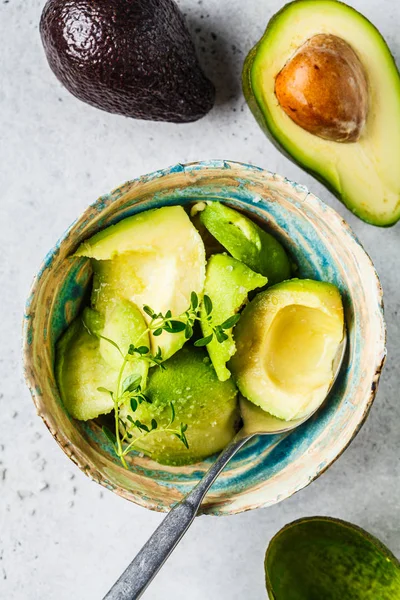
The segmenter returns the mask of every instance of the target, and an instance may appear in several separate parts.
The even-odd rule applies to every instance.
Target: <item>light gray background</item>
[[[205,70],[218,86],[218,103],[212,112],[200,122],[181,126],[132,120],[106,114],[79,102],[61,87],[46,63],[37,29],[43,1],[0,0],[0,172],[1,192],[0,207],[1,239],[0,272],[1,331],[0,386],[0,597],[7,600],[100,599],[163,517],[131,504],[87,479],[64,455],[37,416],[22,377],[20,335],[23,306],[33,276],[42,259],[65,229],[95,198],[131,178],[176,163],[216,157],[251,162],[301,182],[337,209],[351,224],[375,262],[384,287],[388,328],[388,359],[374,407],[364,428],[340,460],[308,488],[276,507],[226,518],[200,517],[144,597],[148,600],[259,600],[265,598],[263,560],[268,541],[281,526],[304,515],[329,515],[344,518],[367,528],[400,556],[399,450],[400,440],[400,379],[399,276],[400,226],[385,230],[371,227],[356,219],[318,183],[278,153],[260,131],[246,105],[240,90],[240,69],[246,53],[259,38],[270,16],[283,5],[280,0],[180,0],[179,4],[187,14]],[[379,27],[400,63],[400,3],[396,0],[359,0],[351,2]]]

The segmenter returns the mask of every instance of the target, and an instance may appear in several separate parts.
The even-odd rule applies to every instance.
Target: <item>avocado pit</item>
[[[348,43],[335,35],[319,34],[314,36],[302,45],[276,76],[275,85],[275,94],[282,109],[294,122],[308,132],[325,139],[338,142],[355,142],[359,139],[366,121],[368,110],[368,84],[364,67],[357,55]]]

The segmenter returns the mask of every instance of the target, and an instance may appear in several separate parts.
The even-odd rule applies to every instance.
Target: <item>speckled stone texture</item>
[[[326,189],[279,154],[259,130],[240,92],[240,68],[245,55],[262,33],[268,18],[283,5],[277,0],[230,0],[180,0],[179,4],[186,14],[206,73],[217,85],[217,105],[206,118],[194,124],[178,125],[130,120],[106,114],[79,102],[61,87],[46,64],[38,30],[42,1],[0,0],[1,65],[0,108],[0,178],[2,194],[0,205],[1,346],[0,433],[0,597],[9,600],[68,600],[72,597],[100,600],[163,517],[135,506],[92,483],[66,458],[38,418],[23,381],[20,355],[22,310],[30,282],[46,252],[75,217],[96,197],[128,179],[177,162],[221,158],[251,162],[300,182],[337,209],[351,224],[377,266],[384,289],[388,330],[388,359],[375,404],[365,426],[344,455],[318,480],[294,497],[272,508],[224,518],[202,517],[197,520],[145,595],[146,600],[261,600],[265,597],[263,559],[268,541],[279,528],[291,520],[307,515],[331,515],[355,522],[380,538],[398,557],[400,553],[400,467],[399,458],[400,436],[400,317],[400,291],[398,261],[400,249],[400,225],[385,230],[372,227],[354,218]],[[355,0],[350,3],[365,13],[385,36],[398,62],[400,58],[399,20],[400,4],[394,0]]]

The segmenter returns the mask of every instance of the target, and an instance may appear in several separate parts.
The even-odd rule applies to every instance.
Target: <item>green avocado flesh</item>
[[[369,223],[381,226],[393,225],[400,217],[400,178],[399,174],[400,154],[400,76],[387,44],[378,31],[364,16],[345,4],[332,0],[298,0],[288,4],[271,19],[263,36],[247,57],[243,71],[243,90],[250,108],[266,133],[279,148],[302,167],[324,183],[358,216]],[[312,37],[319,34],[328,34],[336,36],[348,43],[360,60],[366,72],[368,84],[369,105],[366,121],[358,141],[351,143],[340,143],[323,139],[308,132],[293,121],[279,105],[275,92],[275,78],[297,50]]]
[[[289,259],[283,246],[270,234],[266,232],[245,216],[233,209],[218,202],[212,202],[200,214],[200,221],[216,239],[235,258],[241,261],[254,271],[267,277],[270,285],[277,283],[290,277],[291,271]]]
[[[228,318],[237,313],[247,300],[248,293],[267,284],[267,278],[253,271],[241,262],[229,256],[222,254],[218,254],[211,257],[207,263],[206,278],[204,292],[212,301],[213,309],[209,321],[203,302],[200,315],[202,332],[204,337],[209,336],[212,332],[212,327],[223,324]],[[232,334],[232,328],[225,330],[228,339],[220,343],[215,336],[207,346],[208,352],[218,377],[222,381],[227,380],[231,374],[225,365],[234,354],[236,349]]]
[[[149,211],[127,218],[97,234],[81,245],[75,255],[93,258],[94,281],[91,306],[104,315],[114,304],[118,298],[129,300],[140,308],[146,321],[151,319],[142,309],[144,305],[148,305],[157,313],[171,310],[173,316],[177,317],[188,309],[192,291],[202,295],[205,276],[205,249],[202,239],[181,206],[172,206]],[[151,344],[154,354],[160,346],[164,360],[170,357],[183,346],[186,340],[184,333],[174,334],[164,332],[160,337],[154,337],[151,333]]]
[[[84,256],[98,260],[109,260],[128,252],[149,253],[153,254],[159,252],[163,253],[167,251],[186,251],[188,245],[190,251],[202,241],[199,235],[182,206],[168,206],[161,208],[145,211],[122,220],[102,230],[80,245],[74,256]]]
[[[237,349],[229,364],[232,373],[243,396],[272,415],[285,420],[291,420],[303,417],[313,412],[321,403],[326,395],[333,377],[332,364],[343,336],[344,328],[343,306],[340,295],[336,287],[328,283],[309,280],[292,279],[274,286],[256,296],[245,308],[234,332]]]
[[[400,600],[400,563],[381,542],[360,528],[346,522],[325,517],[313,517],[297,521],[286,526],[271,540],[265,558],[266,584],[270,600]]]
[[[55,372],[62,401],[70,416],[79,420],[88,420],[113,411],[118,428],[102,423],[104,434],[124,466],[129,466],[125,459],[131,451],[142,452],[162,464],[181,465],[194,463],[223,449],[235,435],[242,418],[249,431],[259,430],[264,419],[275,420],[273,427],[280,429],[281,419],[294,420],[316,408],[327,392],[332,376],[332,360],[343,334],[343,310],[339,293],[333,285],[314,281],[293,279],[278,283],[257,294],[248,305],[248,295],[270,283],[266,271],[275,281],[290,275],[290,264],[283,246],[246,217],[230,208],[214,203],[206,207],[201,216],[195,215],[202,237],[181,206],[164,207],[129,217],[99,232],[81,245],[74,256],[90,259],[93,269],[93,282],[90,302],[57,342]],[[225,248],[229,253],[211,253]]]
[[[149,336],[146,323],[139,308],[127,300],[118,300],[111,308],[107,315],[106,319],[99,313],[95,310],[86,307],[83,313],[83,320],[85,325],[93,335],[100,335],[99,350],[102,357],[106,362],[117,369],[121,367],[121,354],[126,355],[131,344],[145,346],[149,347]],[[111,340],[119,347],[120,351],[112,344],[108,341]],[[145,378],[147,371],[140,374]],[[143,369],[146,363],[142,362]],[[98,327],[103,323],[101,329]]]
[[[100,387],[110,390],[115,390],[121,363],[121,358],[116,348],[105,340],[98,337],[100,331],[96,329],[96,336],[89,333],[86,323],[98,322],[98,318],[95,312],[88,309],[84,312],[83,319],[77,318],[68,328],[57,344],[56,353],[56,376],[62,400],[67,410],[72,417],[81,420],[92,419],[109,412],[114,408],[112,399],[109,393],[97,390]],[[140,337],[140,343],[148,344],[148,338],[142,336],[145,326],[137,307],[124,302],[116,305],[104,324],[101,335],[106,333],[113,336],[112,340],[127,352],[128,343],[135,343]],[[127,365],[125,376],[132,374],[140,376],[144,382],[147,376],[148,368],[148,363],[140,360],[134,360]]]
[[[186,347],[165,362],[165,370],[151,369],[146,394],[152,403],[142,403],[134,413],[126,406],[121,412],[121,417],[129,427],[128,414],[150,426],[151,419],[155,418],[159,425],[167,426],[171,418],[170,404],[174,403],[175,419],[171,429],[179,429],[180,422],[188,425],[186,433],[189,449],[171,432],[155,432],[141,440],[136,446],[143,452],[162,464],[176,465],[193,463],[221,450],[228,444],[236,433],[240,418],[237,401],[237,389],[232,380],[223,382],[219,381],[205,350],[200,348]]]

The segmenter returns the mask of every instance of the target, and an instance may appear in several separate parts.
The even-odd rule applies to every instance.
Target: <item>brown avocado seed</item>
[[[366,120],[368,109],[368,85],[364,68],[354,50],[342,39],[334,35],[320,34],[314,36],[304,43],[278,74],[275,81],[275,91],[279,104],[288,116],[298,125],[307,131],[325,139],[338,142],[354,142],[358,140]]]

